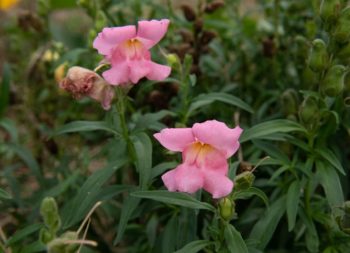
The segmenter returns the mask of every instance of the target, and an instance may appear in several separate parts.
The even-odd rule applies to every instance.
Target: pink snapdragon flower
[[[170,76],[171,68],[167,66],[158,64],[151,61],[151,55],[149,50],[160,41],[167,31],[169,23],[169,19],[161,19],[163,20],[139,21],[137,26],[131,25],[119,27],[105,28],[98,34],[93,43],[93,47],[97,49],[99,53],[105,56],[106,60],[111,63],[111,68],[103,73],[103,76],[110,84],[115,85],[125,84],[131,82],[135,84],[142,78],[146,77],[151,80],[161,81]]]
[[[192,128],[171,128],[163,129],[160,133],[156,133],[154,136],[164,147],[172,151],[178,152],[182,152],[183,163],[178,166],[174,169],[169,171],[162,176],[162,180],[169,191],[178,191],[182,192],[193,193],[202,188],[212,194],[213,198],[220,198],[229,195],[233,188],[233,182],[227,177],[228,169],[228,164],[227,159],[233,155],[238,149],[240,145],[238,140],[243,130],[238,126],[233,129],[228,128],[224,123],[214,120],[210,120],[202,123],[195,123]]]

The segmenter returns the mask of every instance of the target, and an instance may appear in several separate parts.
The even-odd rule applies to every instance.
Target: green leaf
[[[18,132],[15,124],[12,120],[5,118],[4,118],[0,120],[0,127],[2,127],[10,134],[11,138],[11,142],[16,143],[18,143]]]
[[[183,193],[175,192],[171,192],[163,190],[157,190],[153,191],[139,191],[131,193],[132,196],[140,198],[153,199],[151,200],[159,201],[164,203],[177,205],[194,209],[200,209],[209,210],[214,212],[217,210],[212,205],[200,201],[187,194]]]
[[[151,177],[152,179],[156,177],[157,177],[163,173],[167,170],[173,168],[174,168],[179,164],[175,162],[163,162],[165,163],[161,163],[152,168]]]
[[[294,121],[281,119],[276,119],[278,120],[273,120],[261,123],[254,126],[248,129],[244,130],[240,138],[240,142],[242,143],[253,139],[263,139],[269,137],[274,134],[282,133],[295,132],[302,132],[306,133],[306,131],[304,127]]]
[[[8,246],[13,245],[24,239],[29,238],[27,237],[37,231],[43,227],[43,224],[33,224],[28,226],[27,226],[24,228],[19,230],[12,236],[7,240],[6,245]]]
[[[306,242],[306,246],[309,251],[310,252],[314,253],[318,253],[319,251],[319,239],[316,228],[312,219],[308,217],[307,216],[302,208],[299,210],[299,214],[303,223],[306,226],[307,230],[305,237]]]
[[[231,224],[227,223],[225,226],[224,233],[224,235],[227,247],[230,253],[247,253],[249,252],[245,243],[241,235]]]
[[[120,219],[118,226],[117,235],[113,243],[115,245],[119,243],[123,237],[124,233],[125,233],[126,227],[131,216],[133,212],[137,207],[139,205],[140,199],[136,198],[132,197],[134,196],[129,196],[123,204]]]
[[[197,241],[193,241],[185,245],[184,247],[174,253],[194,253],[198,252],[203,249],[212,244],[213,243],[207,240],[195,240]]]
[[[151,177],[152,159],[152,143],[150,139],[147,134],[143,133],[139,133],[132,136],[131,135],[131,139],[133,143],[136,155],[136,160],[135,162],[136,168],[140,176],[139,179],[140,179],[140,183],[141,189],[146,189]]]
[[[6,63],[3,64],[2,76],[2,80],[0,86],[0,119],[4,113],[9,102],[10,89],[11,77],[11,71],[10,66]]]
[[[50,137],[51,137],[68,133],[80,132],[87,131],[91,131],[102,130],[119,136],[121,134],[120,133],[103,121],[74,121],[60,127],[53,132]]]
[[[85,216],[95,203],[99,200],[98,197],[103,190],[102,187],[104,183],[108,181],[115,171],[121,167],[127,162],[126,157],[124,160],[120,160],[112,165],[106,167],[98,170],[91,175],[85,182],[79,190],[76,196],[69,201],[64,208],[61,215],[63,222],[62,229],[67,229],[75,224]],[[71,211],[74,210],[74,212]]]
[[[253,140],[253,144],[259,148],[260,149],[265,151],[269,156],[282,162],[282,164],[286,165],[290,164],[290,161],[287,155],[282,152],[281,149],[269,143],[261,141],[262,140]]]
[[[297,214],[299,205],[299,201],[301,190],[301,186],[300,182],[296,180],[290,186],[287,193],[286,207],[288,224],[288,231],[292,231],[294,228]]]
[[[169,116],[173,116],[177,115],[175,113],[168,110],[161,110],[155,113],[148,113],[141,116],[140,116],[136,122],[135,129],[141,130],[146,129],[150,129],[152,130],[159,131],[167,126],[164,125],[164,124],[158,121],[165,117],[171,115]]]
[[[336,156],[331,150],[326,148],[321,148],[323,149],[316,149],[316,153],[317,153],[321,156],[333,166],[342,174],[344,175],[346,174],[342,165],[339,160]]]
[[[251,187],[245,190],[242,190],[234,194],[234,199],[248,199],[255,195],[256,196],[260,198],[268,208],[269,204],[268,198],[264,192],[259,189],[254,187]]]
[[[317,174],[318,174],[320,182],[325,192],[326,197],[330,206],[332,207],[341,206],[344,202],[344,196],[342,188],[339,177],[336,171],[333,167],[326,166],[322,162],[318,161],[316,161]]]
[[[175,215],[173,215],[169,220],[166,225],[162,233],[162,253],[171,253],[175,252],[176,244],[176,240],[173,239],[178,237],[177,236],[178,222],[178,217]]]
[[[192,103],[188,111],[188,115],[189,115],[193,114],[196,110],[217,101],[225,103],[230,105],[235,106],[248,112],[253,113],[254,111],[249,105],[240,99],[232,95],[230,95],[226,93],[217,92],[213,92],[213,93],[202,94],[196,97]]]
[[[43,198],[46,197],[55,197],[61,194],[67,190],[73,183],[75,183],[79,176],[79,172],[75,172],[66,179],[57,183],[57,185],[48,190],[44,192],[44,194]]]
[[[254,226],[250,234],[249,239],[260,242],[259,243],[257,248],[263,250],[271,239],[276,229],[278,224],[284,213],[286,208],[286,197],[284,196],[277,200],[272,203],[263,216]]]
[[[41,252],[45,252],[47,248],[46,246],[39,241],[37,241],[32,243],[28,245],[27,245],[21,249],[22,250],[18,253],[30,253]]]
[[[0,199],[11,199],[12,198],[11,195],[4,190],[0,188]]]

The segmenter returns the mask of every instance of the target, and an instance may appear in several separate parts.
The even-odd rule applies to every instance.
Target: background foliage
[[[208,1],[107,0],[51,1],[23,1],[12,9],[1,10],[0,60],[2,72],[0,91],[0,252],[45,252],[47,237],[53,236],[58,244],[49,247],[49,252],[76,252],[78,244],[64,244],[62,240],[84,239],[98,243],[97,247],[82,246],[81,252],[231,252],[239,253],[278,252],[300,252],[347,253],[350,247],[349,199],[350,75],[346,76],[350,58],[350,22],[345,0],[321,0]],[[135,24],[137,20],[167,18],[171,20],[170,29],[158,48],[153,49],[153,57],[159,62],[172,64],[172,75],[161,84],[145,80],[132,88],[122,106],[120,98],[111,110],[106,112],[95,102],[86,98],[76,101],[57,87],[68,67],[77,65],[94,70],[101,58],[90,44],[102,27]],[[166,192],[159,175],[178,164],[181,158],[164,150],[151,135],[166,127],[184,127],[208,119],[217,119],[231,126],[238,124],[245,130],[241,138],[242,148],[230,162],[230,178],[236,181],[236,187],[228,202],[213,201],[206,192],[193,195]],[[234,216],[225,218],[224,210],[234,206]],[[83,233],[88,223],[87,235]]]

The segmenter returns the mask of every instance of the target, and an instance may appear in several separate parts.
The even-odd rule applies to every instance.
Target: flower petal
[[[101,104],[104,109],[105,110],[109,110],[111,107],[111,103],[113,99],[115,94],[114,89],[110,86],[108,86],[104,88],[103,92],[103,96],[101,102]]]
[[[202,123],[197,123],[192,126],[194,136],[201,142],[211,145],[224,153],[226,158],[228,158],[234,154],[237,150],[239,148],[239,144],[238,140],[243,130],[238,126],[233,129],[227,127],[224,123],[214,120],[210,120]]]
[[[202,171],[204,178],[204,186],[203,188],[207,191],[212,194],[213,198],[220,198],[224,197],[228,195],[232,192],[233,186],[234,185],[232,181],[227,177],[219,173],[209,170],[202,170]]]
[[[111,55],[112,53],[112,49],[116,47],[117,45],[126,40],[136,37],[136,27],[133,25],[128,25],[130,26],[116,27],[108,28],[104,28],[98,35],[95,39],[93,43],[93,47],[98,50],[99,53],[103,55]]]
[[[185,148],[193,142],[195,141],[191,128],[168,128],[161,130],[161,132],[154,134],[154,136],[161,144],[162,145],[169,150],[178,152],[182,152]]]
[[[218,150],[209,145],[205,145],[201,150],[198,155],[196,161],[198,167],[207,169],[208,170],[212,170],[223,175],[226,175],[228,171],[228,164],[224,154]]]
[[[147,73],[147,78],[151,80],[161,81],[165,79],[169,76],[171,72],[171,68],[168,66],[155,63],[151,61],[149,63],[150,70],[148,74]]]
[[[149,73],[150,69],[149,61],[140,61],[137,60],[133,61],[129,61],[130,76],[130,80],[135,84],[139,82],[140,79],[144,77]]]
[[[194,166],[190,166],[186,164],[181,164],[175,169],[176,171],[176,176],[177,190],[181,192],[193,193],[202,188],[204,183],[204,179],[202,173],[198,168]]]
[[[137,36],[145,39],[147,40],[142,41],[147,49],[151,48],[152,47],[160,41],[167,31],[168,27],[170,21],[167,19],[163,19],[161,20],[141,21],[138,22],[137,35]]]
[[[126,62],[122,62],[122,63],[114,65],[112,65],[111,69],[108,70],[104,72],[103,73],[102,75],[105,80],[112,85],[116,85],[125,84],[129,82],[129,68]]]
[[[174,170],[171,170],[162,175],[162,177],[161,177],[167,189],[172,192],[177,190],[176,175],[176,169],[172,169]]]

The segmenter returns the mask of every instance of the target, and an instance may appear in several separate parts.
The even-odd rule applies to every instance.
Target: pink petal
[[[193,193],[203,187],[204,181],[202,173],[198,168],[194,166],[190,166],[186,164],[181,164],[175,169],[176,171],[176,176],[177,190],[181,192]]]
[[[161,20],[141,21],[138,22],[137,35],[137,36],[147,40],[149,41],[142,41],[147,49],[151,48],[152,47],[160,41],[167,31],[168,27],[170,21],[167,19],[163,19]]]
[[[112,65],[111,69],[108,70],[104,72],[103,73],[102,75],[107,82],[112,85],[116,85],[125,84],[129,82],[129,68],[126,62],[122,62],[122,63],[116,65]]]
[[[237,150],[239,148],[239,144],[238,140],[243,130],[238,126],[233,129],[228,128],[224,123],[214,120],[210,120],[202,123],[197,123],[192,126],[194,136],[200,141],[204,143],[209,144],[216,148],[224,153],[226,158],[228,158],[234,154]]]
[[[95,39],[93,43],[93,47],[98,50],[99,53],[103,55],[111,55],[112,53],[112,49],[116,47],[119,44],[125,41],[126,40],[134,38],[136,35],[136,27],[132,25],[128,25],[130,26],[116,27],[108,28],[104,28],[98,35]]]
[[[195,141],[192,133],[192,129],[190,128],[168,128],[161,130],[161,132],[154,134],[154,136],[161,144],[162,145],[169,150],[178,152],[182,152],[185,148],[193,142]]]
[[[102,99],[101,104],[104,109],[105,110],[109,110],[111,107],[111,103],[115,95],[114,90],[111,86],[106,86],[103,91],[103,95]]]
[[[226,175],[228,171],[228,164],[224,154],[218,150],[214,148],[211,147],[208,151],[202,151],[198,154],[197,159],[197,166],[201,168],[204,168],[208,170],[212,170],[223,175]]]
[[[130,75],[130,79],[134,84],[138,83],[139,80],[144,77],[148,74],[150,70],[149,61],[140,61],[134,60],[136,61],[130,61],[129,63]]]
[[[158,64],[151,61],[149,63],[150,71],[147,75],[147,78],[151,80],[161,81],[165,79],[169,76],[171,72],[171,68],[168,66]]]
[[[176,191],[177,189],[176,176],[176,171],[177,170],[173,169],[162,175],[162,179],[166,187],[169,191]]]
[[[203,188],[207,191],[212,194],[213,198],[220,198],[224,197],[228,195],[232,192],[233,186],[233,182],[227,177],[219,173],[214,172],[210,170],[202,170],[204,177],[204,186]]]

